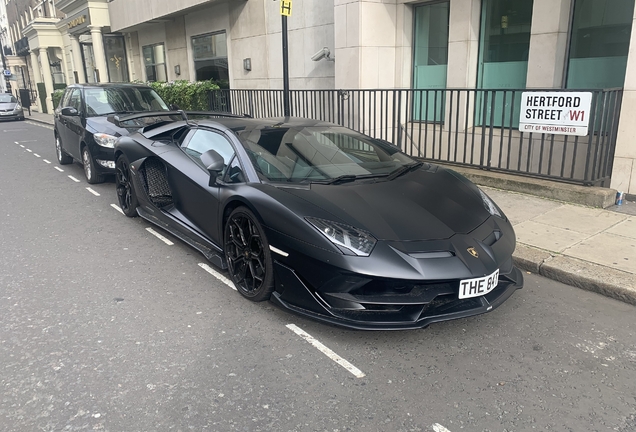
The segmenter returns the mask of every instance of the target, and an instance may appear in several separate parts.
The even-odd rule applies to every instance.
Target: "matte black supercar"
[[[255,119],[210,113],[204,120],[188,120],[184,112],[161,113],[161,115],[183,115],[182,122],[168,119],[119,139],[115,145],[117,194],[123,212],[130,217],[139,215],[198,249],[215,265],[227,271],[240,293],[252,301],[270,300],[294,312],[323,321],[356,329],[401,329],[426,327],[429,323],[486,313],[499,305],[524,284],[521,272],[513,266],[512,257],[516,239],[510,222],[485,193],[456,172],[411,158],[392,145],[330,123],[304,119]],[[121,124],[158,112],[118,118]]]

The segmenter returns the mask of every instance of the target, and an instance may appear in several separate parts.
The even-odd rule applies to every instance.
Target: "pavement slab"
[[[518,242],[550,251],[557,252],[561,252],[570,247],[586,239],[589,235],[581,233],[563,228],[556,227],[551,225],[532,221],[527,221],[514,226]]]
[[[610,233],[634,239],[636,239],[636,217],[629,217],[629,218],[607,230],[608,233]]]
[[[599,233],[568,249],[565,253],[566,255],[585,260],[594,263],[636,274],[636,239],[617,235],[609,233]]]
[[[628,216],[604,210],[566,204],[537,217],[532,219],[533,221],[560,228],[581,233],[594,234],[614,226],[628,218]]]

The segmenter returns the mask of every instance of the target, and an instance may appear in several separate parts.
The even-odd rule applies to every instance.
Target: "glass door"
[[[443,122],[444,118],[445,98],[445,91],[447,80],[448,46],[449,16],[449,1],[415,6],[414,68],[413,86],[414,90],[428,90],[421,92],[415,92],[413,103],[413,121],[424,121]]]
[[[526,81],[532,19],[533,0],[483,0],[480,40],[480,47],[477,89],[525,89]],[[481,125],[485,122],[488,126],[492,117],[494,127],[510,126],[512,120],[512,127],[518,127],[518,122],[521,98],[519,93],[514,99],[514,108],[512,104],[513,97],[511,92],[506,93],[506,101],[504,105],[504,92],[497,92],[496,98],[489,94],[488,99],[484,101],[486,94],[478,93],[475,124]]]

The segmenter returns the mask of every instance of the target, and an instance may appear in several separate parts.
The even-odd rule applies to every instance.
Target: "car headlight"
[[[14,111],[18,111],[22,109],[21,105],[19,103],[15,106]]]
[[[103,147],[112,148],[114,148],[114,145],[118,138],[107,134],[101,133],[97,133],[95,134],[94,135],[94,139],[97,144]]]
[[[329,240],[336,245],[349,251],[358,256],[369,256],[373,249],[377,241],[373,236],[365,231],[343,224],[327,220],[310,217],[305,219]]]
[[[496,216],[503,218],[503,214],[502,213],[496,205],[486,194],[486,193],[479,189],[479,192],[481,196],[484,206],[489,212],[491,215]]]

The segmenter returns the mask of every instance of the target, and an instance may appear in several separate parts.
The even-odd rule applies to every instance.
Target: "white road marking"
[[[293,331],[312,345],[336,363],[343,367],[357,378],[362,378],[366,375],[346,360],[344,359],[300,328],[293,324],[288,324],[286,327]]]
[[[40,158],[41,156],[36,153],[33,153],[34,156]]]
[[[17,145],[19,145],[19,142],[17,141],[14,143]]]
[[[32,153],[32,150],[27,148],[26,147],[26,151]]]
[[[174,243],[159,233],[152,229],[153,228],[147,227],[146,230],[153,235],[161,240],[168,245],[173,245]]]
[[[198,265],[206,271],[234,290],[237,291],[237,290],[232,281],[227,278],[213,269],[208,265],[204,263],[199,263]]]
[[[32,125],[42,127],[48,129],[53,130],[55,129],[51,126],[45,125],[41,123],[30,121],[26,121],[26,123]],[[25,130],[27,129],[23,129],[21,130]]]
[[[124,214],[123,210],[117,205],[115,204],[111,204],[111,208],[112,207],[116,210],[122,214]]]
[[[25,146],[24,145],[20,145],[21,148],[25,148]]]
[[[16,142],[16,144],[21,143],[37,142],[37,140],[21,140],[23,141]]]
[[[60,172],[64,172],[64,170],[56,166],[54,168]]]
[[[51,162],[45,159],[43,159],[44,162],[48,164],[52,163]]]
[[[91,193],[96,196],[100,196],[100,194],[91,188],[89,187],[85,188]]]
[[[451,432],[450,430],[443,426],[438,423],[436,423],[432,425],[433,430],[436,432]]]
[[[80,180],[79,180],[74,177],[70,175],[68,175],[69,178],[75,182],[80,182]]]

